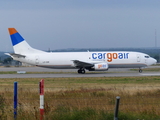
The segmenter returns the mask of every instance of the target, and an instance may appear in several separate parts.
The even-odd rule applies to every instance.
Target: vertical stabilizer
[[[31,53],[44,52],[39,50],[38,50],[31,47],[24,39],[17,31],[15,28],[8,28],[10,35],[10,36],[12,43],[14,51],[16,54],[22,54]]]

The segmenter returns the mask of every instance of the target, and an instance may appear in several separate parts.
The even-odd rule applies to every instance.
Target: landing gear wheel
[[[80,75],[81,72],[81,74],[85,74],[85,69],[80,69],[77,71]]]
[[[80,70],[77,71],[79,74],[83,72]]]
[[[82,74],[85,74],[85,70],[83,68],[81,71]]]
[[[142,69],[139,69],[139,73],[142,73]]]

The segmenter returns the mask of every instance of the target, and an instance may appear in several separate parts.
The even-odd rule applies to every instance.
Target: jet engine
[[[99,63],[97,64],[93,64],[95,65],[91,68],[87,70],[91,71],[107,71],[108,69],[108,64],[106,63]]]

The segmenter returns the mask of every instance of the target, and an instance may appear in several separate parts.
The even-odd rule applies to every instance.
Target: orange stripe
[[[17,33],[16,29],[14,28],[8,28],[10,35]]]

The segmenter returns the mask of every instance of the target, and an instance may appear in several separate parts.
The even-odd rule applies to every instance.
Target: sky
[[[13,0],[1,0],[0,3],[0,51],[8,52],[13,50],[12,46],[8,32],[8,28],[14,27],[32,47],[43,50],[51,49],[52,50],[74,48],[87,48],[85,49],[94,48],[123,48],[121,47],[129,48],[156,47],[154,46],[160,47],[160,0],[94,0]]]

